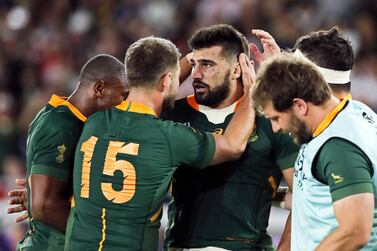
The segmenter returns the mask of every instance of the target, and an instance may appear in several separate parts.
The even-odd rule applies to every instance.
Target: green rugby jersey
[[[162,203],[170,184],[173,173],[178,165],[187,164],[201,168],[206,167],[212,160],[215,149],[215,143],[213,135],[209,133],[202,133],[182,124],[160,120],[152,109],[140,103],[125,101],[117,107],[101,112],[96,113],[89,118],[86,123],[76,150],[73,181],[74,185],[74,206],[71,211],[67,228],[65,250],[157,250]]]
[[[66,181],[71,184],[71,179],[76,145],[79,139],[83,124],[86,118],[71,104],[63,98],[53,95],[47,105],[40,111],[32,122],[29,128],[27,143],[27,184],[29,223],[30,230],[27,232],[25,237],[18,245],[17,250],[36,250],[40,251],[47,250],[64,250],[65,234],[33,218],[31,207],[30,188],[31,186],[29,177],[33,174],[41,174],[57,178]],[[66,192],[67,201],[72,195],[72,186],[68,185]]]
[[[169,208],[169,228],[166,234],[165,246],[187,248],[214,246],[232,250],[268,250],[273,249],[271,237],[266,232],[274,192],[280,182],[282,170],[293,166],[299,149],[292,141],[288,135],[273,133],[270,122],[262,117],[256,117],[256,129],[250,138],[245,151],[239,160],[225,163],[202,170],[191,169],[186,166],[178,168],[173,177],[172,194],[173,198]],[[189,124],[193,127],[204,131],[222,134],[230,121],[237,103],[222,109],[213,109],[199,105],[195,102],[194,95],[190,97],[176,101],[174,110],[164,118]]]

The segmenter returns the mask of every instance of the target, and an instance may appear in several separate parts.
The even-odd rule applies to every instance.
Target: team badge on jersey
[[[255,142],[257,141],[259,137],[257,133],[256,126],[256,125],[254,122],[253,132],[249,139],[249,142]]]
[[[215,134],[222,135],[224,131],[222,128],[218,128],[216,129],[215,129],[213,133]]]
[[[57,147],[59,153],[57,157],[56,158],[57,163],[62,163],[64,160],[64,154],[67,149],[64,144]]]

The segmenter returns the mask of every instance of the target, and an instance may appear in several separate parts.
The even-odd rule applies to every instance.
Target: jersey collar
[[[155,111],[152,108],[145,105],[144,104],[133,101],[123,101],[122,103],[116,106],[117,109],[128,112],[133,112],[143,114],[147,114],[152,115],[157,117],[157,115]]]
[[[194,109],[198,111],[201,111],[200,107],[204,107],[206,106],[200,105],[196,102],[195,97],[194,95],[191,95],[186,98],[188,104]],[[236,103],[234,107],[233,111],[234,113],[237,108],[240,102],[243,98],[242,96],[240,99],[239,99],[234,103]],[[213,108],[211,109],[215,109],[217,108]]]
[[[60,97],[56,95],[52,95],[48,103],[55,108],[59,106],[67,106],[74,115],[80,120],[84,122],[85,122],[87,118],[73,105],[68,101],[66,97]]]
[[[331,123],[335,118],[343,109],[347,104],[348,103],[348,99],[347,98],[343,98],[339,104],[330,112],[320,124],[314,132],[313,135],[313,137],[315,137],[322,133]]]

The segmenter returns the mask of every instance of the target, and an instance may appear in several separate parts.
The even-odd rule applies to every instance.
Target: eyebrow
[[[216,62],[213,61],[209,59],[200,59],[199,58],[198,63],[203,64],[207,63],[216,65]],[[195,61],[193,59],[189,60],[193,63],[195,63]]]

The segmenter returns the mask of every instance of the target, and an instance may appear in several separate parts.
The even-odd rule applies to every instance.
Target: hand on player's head
[[[270,57],[279,53],[280,53],[280,48],[277,44],[273,37],[267,32],[263,30],[256,29],[252,29],[252,34],[258,38],[261,42],[263,47],[263,53],[259,50],[256,44],[252,43],[249,44],[250,51],[253,56],[257,62],[259,64],[260,64],[264,61]]]
[[[250,90],[252,85],[255,81],[256,76],[254,66],[254,62],[249,60],[249,58],[243,53],[242,52],[239,56],[239,61],[242,73],[242,81],[244,88],[244,92],[245,94],[250,93]]]

